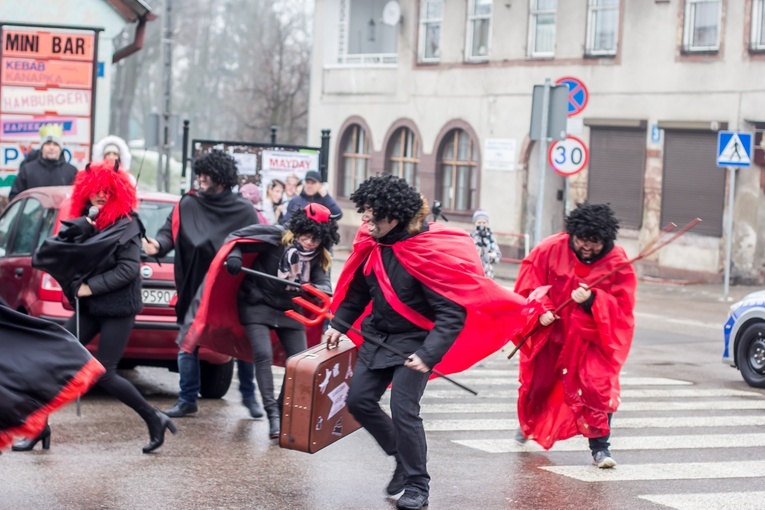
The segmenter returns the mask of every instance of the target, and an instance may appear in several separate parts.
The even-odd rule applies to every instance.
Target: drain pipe
[[[142,49],[144,42],[144,38],[147,20],[148,21],[156,19],[156,15],[150,13],[140,18],[139,18],[133,42],[130,44],[116,51],[113,55],[112,64],[116,63],[125,58],[137,52]]]

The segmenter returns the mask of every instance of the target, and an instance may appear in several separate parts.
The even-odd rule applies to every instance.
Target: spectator
[[[489,225],[489,215],[486,211],[478,209],[473,215],[474,230],[471,233],[483,265],[484,272],[489,278],[494,278],[493,265],[499,263],[501,259],[501,253],[493,233]]]
[[[262,212],[261,205],[261,193],[259,188],[254,183],[245,183],[239,190],[241,195],[253,204],[259,218],[261,224],[268,224],[269,222]]]
[[[127,172],[132,183],[135,187],[136,181],[135,177],[129,174],[132,158],[128,145],[122,138],[114,135],[109,135],[102,139],[94,145],[91,157],[94,162],[107,161],[113,165],[118,162],[120,170]]]
[[[77,169],[66,161],[63,151],[63,126],[59,124],[46,124],[40,128],[41,142],[41,147],[39,151],[31,153],[22,164],[9,194],[9,200],[13,199],[16,195],[30,188],[49,186],[72,185],[77,174]]]
[[[300,189],[301,181],[299,177],[294,174],[290,174],[285,180],[285,187],[283,201],[285,205],[289,202],[292,198],[300,193]]]
[[[326,187],[321,181],[321,177],[318,171],[313,170],[306,173],[302,191],[290,200],[285,214],[280,221],[281,224],[286,224],[294,212],[305,208],[308,204],[315,203],[321,204],[330,210],[331,216],[334,220],[339,220],[342,216],[342,211],[333,198],[328,193]]]

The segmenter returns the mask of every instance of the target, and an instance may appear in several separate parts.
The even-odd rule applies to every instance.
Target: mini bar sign
[[[28,31],[3,30],[3,57],[22,57],[42,59],[59,59],[88,61],[93,60],[94,44],[94,34],[66,33],[53,33],[41,31],[32,32]]]

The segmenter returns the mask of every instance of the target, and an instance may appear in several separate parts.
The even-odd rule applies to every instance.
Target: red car
[[[32,254],[45,238],[56,233],[59,227],[60,211],[67,210],[71,190],[71,186],[32,188],[20,194],[9,204],[0,217],[0,295],[13,309],[62,324],[73,312],[59,285],[50,275],[31,266]],[[141,268],[144,307],[138,315],[126,349],[120,364],[120,368],[132,368],[139,365],[164,367],[177,372],[177,358],[178,348],[175,341],[178,329],[174,309],[168,305],[176,292],[173,277],[173,252],[158,262],[143,254]],[[232,380],[233,360],[228,356],[202,349],[199,354],[201,362],[201,395],[207,398],[221,398],[227,391]],[[171,194],[154,192],[139,192],[139,214],[146,228],[148,236],[154,236],[164,223],[179,197]],[[88,345],[89,350],[96,352],[97,340]]]

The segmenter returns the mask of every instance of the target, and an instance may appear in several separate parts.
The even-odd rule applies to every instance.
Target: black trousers
[[[272,370],[273,358],[273,352],[270,335],[271,327],[261,324],[243,324],[253,351],[255,376],[261,395],[264,408],[271,417],[273,413],[279,413],[283,399],[284,383],[277,401],[274,396],[274,387]],[[282,328],[274,328],[288,358],[289,357],[305,350],[307,343],[305,330]]]
[[[106,371],[96,384],[138,413],[147,423],[156,418],[156,413],[152,406],[148,403],[132,384],[117,374],[117,366],[125,349],[135,319],[134,315],[121,318],[104,318],[94,317],[81,310],[79,322],[79,339],[81,344],[86,345],[93,340],[96,335],[100,333],[100,339],[98,348],[95,358],[105,367]],[[69,318],[63,327],[76,336],[76,314]]]
[[[405,482],[406,487],[415,487],[425,494],[429,494],[429,485],[430,477],[427,471],[427,446],[425,433],[420,413],[420,401],[426,386],[430,373],[421,373],[400,365],[383,369],[369,369],[362,360],[357,359],[346,402],[349,410],[354,417],[376,440],[386,454],[396,456],[398,461],[402,463],[406,475]],[[391,416],[387,415],[380,407],[379,402],[386,389],[392,381],[392,387],[390,400]]]

